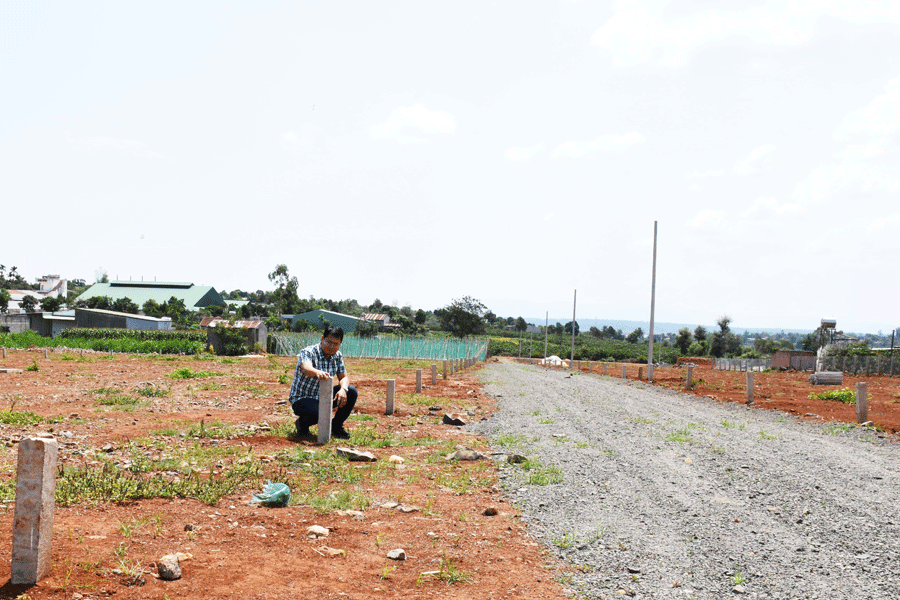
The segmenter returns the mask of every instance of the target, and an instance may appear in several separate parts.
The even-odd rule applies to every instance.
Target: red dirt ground
[[[456,466],[471,473],[480,468],[489,476],[484,486],[459,493],[430,479],[435,476],[422,447],[406,446],[371,450],[382,462],[395,453],[408,460],[404,467],[393,466],[378,489],[364,491],[384,501],[397,500],[429,509],[406,513],[373,504],[360,519],[336,513],[321,515],[301,504],[275,510],[250,503],[249,492],[226,497],[213,507],[191,499],[56,507],[51,574],[32,587],[9,584],[14,503],[0,504],[0,541],[7,540],[0,566],[0,599],[89,598],[293,598],[315,592],[317,597],[351,599],[448,597],[481,600],[509,598],[562,598],[563,589],[556,581],[567,567],[555,564],[533,540],[497,486],[493,462],[479,461]],[[177,362],[125,355],[102,358],[85,352],[91,362],[63,360],[60,352],[10,350],[0,367],[22,369],[37,362],[38,372],[0,373],[0,408],[65,418],[60,424],[20,428],[0,424],[0,484],[13,478],[18,438],[45,432],[72,432],[73,438],[60,438],[59,464],[91,463],[96,449],[118,463],[126,458],[125,446],[155,430],[214,420],[235,424],[285,423],[293,420],[283,403],[289,385],[277,382],[280,374],[293,369],[294,358],[245,357],[234,363],[206,362],[182,356]],[[427,362],[410,366],[406,361],[378,361],[377,371],[349,359],[347,368],[360,392],[358,412],[376,419],[364,423],[399,436],[426,435],[487,450],[483,441],[440,423],[440,413],[470,406],[478,419],[495,409],[472,373],[459,373],[431,387]],[[834,388],[808,385],[806,373],[755,373],[756,406],[812,418],[855,423],[855,406],[807,399],[808,394]],[[900,432],[900,380],[886,377],[845,378],[845,388],[865,380],[872,395],[869,418],[886,431]],[[695,367],[693,394],[728,401],[745,401],[744,373]],[[169,397],[149,399],[149,405],[132,412],[99,407],[91,391],[105,386],[128,390],[148,382],[172,390]],[[316,447],[314,440],[291,441],[283,436],[258,435],[201,441],[206,445],[250,446],[262,461],[287,448]],[[163,581],[156,578],[155,560],[174,551],[191,554],[178,581]],[[426,368],[424,395],[438,397],[443,411],[430,413],[426,404],[401,401],[415,389],[415,367]],[[220,389],[200,389],[196,380],[175,380],[166,376],[180,366],[222,373],[212,379]],[[421,573],[439,570],[442,559],[449,560],[472,581],[452,585]],[[655,384],[683,390],[685,369],[656,368]],[[385,372],[397,380],[397,414],[384,415]],[[141,586],[118,573],[124,548],[125,558],[143,571]],[[327,539],[308,540],[305,529],[314,523],[333,530]],[[386,560],[387,550],[403,547],[409,558],[402,563]],[[621,365],[608,365],[609,376],[621,375]],[[628,365],[628,378],[637,378],[638,365]],[[486,508],[497,508],[498,516],[484,516]],[[330,558],[325,547],[344,551]],[[408,477],[413,468],[426,476]],[[173,436],[172,447],[183,442]]]

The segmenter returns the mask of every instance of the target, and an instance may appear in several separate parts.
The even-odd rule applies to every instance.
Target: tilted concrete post
[[[52,538],[55,503],[55,492],[58,443],[54,438],[26,438],[19,442],[18,451],[15,515],[14,519],[11,580],[11,584],[35,584],[49,572],[52,549]]]
[[[437,384],[437,365],[432,363],[431,368],[431,385],[434,386]]]
[[[396,380],[392,379],[387,380],[386,402],[386,406],[385,415],[392,415],[394,411],[395,385],[395,381]]]
[[[332,409],[332,397],[333,385],[332,380],[319,380],[319,408],[318,431],[317,441],[322,445],[330,441],[331,437]]]
[[[687,389],[692,389],[693,385],[692,375],[692,371],[693,367],[689,365],[687,366],[686,379],[686,385]]]
[[[443,368],[442,377],[445,381],[447,378],[447,360],[443,360]]]
[[[858,423],[864,423],[868,421],[867,390],[867,384],[864,382],[858,382],[856,385],[857,411],[857,417]]]
[[[422,380],[423,376],[421,367],[420,369],[416,369],[416,393],[422,393]]]
[[[746,376],[746,396],[748,405],[752,405],[754,401],[754,384],[753,382],[754,376],[752,371],[747,371]]]

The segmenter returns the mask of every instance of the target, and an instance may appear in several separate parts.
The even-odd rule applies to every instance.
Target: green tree
[[[414,322],[420,325],[425,325],[427,317],[426,312],[422,309],[418,309],[415,314]]]
[[[485,325],[483,318],[487,310],[486,306],[477,299],[469,296],[465,296],[459,299],[455,299],[446,307],[436,310],[435,314],[440,321],[442,329],[457,337],[465,337],[471,335],[478,335],[484,333]]]
[[[694,329],[693,334],[694,340],[699,343],[703,342],[707,340],[708,333],[705,327],[699,325]]]
[[[291,277],[289,273],[288,268],[285,264],[278,264],[274,271],[268,274],[269,280],[276,286],[275,295],[275,302],[278,309],[282,314],[295,314],[306,312],[305,310],[300,310],[300,304],[297,292],[299,285],[296,277]]]
[[[572,333],[573,322],[567,322],[564,327],[564,333],[569,335],[573,334]],[[580,333],[580,328],[576,320],[574,323],[575,333],[576,336]]]
[[[38,302],[34,297],[27,295],[20,301],[20,307],[24,312],[29,313],[34,312]]]
[[[148,299],[142,306],[141,308],[144,314],[151,317],[158,318],[166,316],[164,304],[160,304],[153,299]]]
[[[179,329],[189,329],[194,323],[192,311],[187,308],[183,300],[173,296],[164,303],[165,314],[172,319],[174,325]]]
[[[484,316],[485,320],[492,326],[497,322],[498,318],[496,314],[495,314],[491,311],[487,311]]]
[[[516,319],[515,324],[515,330],[519,332],[524,332],[527,328],[527,324],[523,317],[521,316]]]
[[[726,315],[722,315],[717,321],[720,330],[714,333],[709,347],[709,352],[712,356],[719,357],[738,354],[741,352],[741,338],[731,332],[730,328],[731,318]]]
[[[0,289],[0,313],[8,313],[8,307],[11,297],[8,292],[4,289]],[[0,265],[0,269],[2,269],[2,265]]]
[[[683,327],[678,332],[673,344],[680,352],[683,355],[687,354],[692,342],[692,333],[688,327]]]
[[[102,310],[108,310],[111,308],[112,302],[111,298],[107,296],[93,296],[95,297],[88,298],[85,303],[87,308],[90,308]]]
[[[54,312],[60,310],[63,303],[62,299],[58,297],[51,297],[50,296],[43,298],[40,302],[41,310],[45,312]]]
[[[644,333],[641,327],[638,327],[630,333],[625,337],[625,341],[629,343],[637,343],[643,340]]]
[[[379,331],[379,327],[377,323],[373,321],[364,320],[360,319],[357,323],[356,330],[356,334],[363,337],[369,337],[377,335]]]
[[[124,313],[137,314],[139,311],[139,306],[128,297],[124,297],[115,300],[111,306],[111,310]]]

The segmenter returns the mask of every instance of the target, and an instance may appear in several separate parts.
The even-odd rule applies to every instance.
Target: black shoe
[[[339,439],[350,439],[350,434],[342,427],[332,430],[332,437]]]
[[[308,426],[301,426],[299,417],[295,422],[296,429],[296,433],[298,437],[307,437],[311,435],[310,431]]]

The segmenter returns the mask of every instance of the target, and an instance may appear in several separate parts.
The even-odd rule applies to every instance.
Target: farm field
[[[320,598],[453,597],[480,599],[560,597],[561,588],[544,565],[544,551],[529,538],[497,487],[493,461],[449,461],[444,458],[461,444],[488,453],[485,442],[458,428],[440,424],[444,412],[469,411],[473,420],[489,415],[493,407],[471,372],[459,372],[430,386],[430,361],[346,361],[353,385],[359,387],[358,413],[346,423],[353,436],[340,445],[373,452],[376,463],[351,462],[334,456],[335,440],[324,447],[293,437],[293,416],[285,403],[296,360],[292,357],[193,358],[65,352],[10,350],[0,366],[24,371],[0,374],[0,540],[7,540],[0,566],[0,598],[293,598],[313,592]],[[75,502],[55,508],[52,572],[32,588],[9,584],[17,439],[50,432],[60,441],[59,465],[74,470],[56,484]],[[91,490],[118,490],[124,475],[172,490],[193,480],[217,480],[221,485],[195,487],[209,503],[188,497],[98,501]],[[292,503],[286,508],[266,508],[250,501],[268,479],[290,483]],[[177,551],[192,556],[181,563],[182,579],[164,582],[156,577],[155,561]],[[385,417],[385,379],[396,378],[396,413]],[[329,537],[308,540],[308,526],[328,527]],[[415,368],[425,370],[423,394],[415,394]],[[388,551],[401,547],[406,553],[406,561],[387,560]],[[401,465],[388,461],[391,454],[405,459]]]
[[[24,371],[0,374],[0,540],[11,540],[16,449],[19,438],[46,432],[60,441],[59,464],[69,470],[58,484],[69,500],[56,508],[52,573],[34,587],[10,586],[9,544],[0,568],[0,598],[225,598],[292,598],[311,591],[324,598],[426,597],[436,595],[474,599],[563,597],[560,567],[534,542],[499,488],[494,461],[450,462],[445,457],[461,444],[488,454],[487,442],[461,429],[440,424],[444,412],[468,411],[474,421],[489,416],[496,407],[471,370],[430,385],[430,361],[347,360],[352,382],[360,390],[357,412],[347,424],[354,437],[340,445],[374,453],[377,463],[357,463],[334,457],[335,441],[322,448],[314,440],[293,438],[293,417],[285,402],[295,363],[294,357],[163,357],[51,351],[45,360],[42,349],[10,350],[0,366]],[[835,388],[809,385],[805,373],[755,373],[756,405],[808,418],[855,423],[855,405],[809,399],[807,394]],[[869,383],[870,419],[886,431],[900,432],[900,379],[847,376],[844,385],[851,389],[860,379]],[[743,403],[745,373],[695,366],[693,394]],[[289,482],[293,501],[287,508],[265,508],[250,499],[269,480]],[[178,552],[187,554],[179,581],[159,581],[154,564],[160,557]],[[685,369],[656,368],[656,385],[683,390]],[[385,379],[397,379],[396,413],[384,416]],[[173,497],[133,499],[136,493],[155,486]],[[315,524],[331,529],[327,538],[307,539],[307,528]],[[415,395],[415,368],[424,369],[424,393]],[[388,551],[403,547],[406,561],[388,560]],[[99,492],[122,496],[119,502],[101,501]],[[609,364],[608,374],[621,375],[621,364]],[[637,378],[638,365],[627,365],[629,378]],[[402,464],[388,461],[393,454],[404,459]]]

